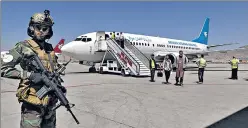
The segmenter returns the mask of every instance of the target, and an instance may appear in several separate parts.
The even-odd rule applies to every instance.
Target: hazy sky
[[[209,44],[217,44],[237,42],[241,45],[227,46],[221,49],[231,49],[248,44],[248,2],[68,2],[29,2],[2,2],[2,27],[1,50],[7,50],[14,46],[19,41],[29,38],[27,35],[27,29],[30,18],[35,12],[42,12],[46,9],[49,9],[55,23],[53,28],[54,30],[54,36],[48,41],[55,46],[61,38],[64,38],[66,43],[73,40],[78,36],[85,33],[102,30],[109,31],[120,31],[138,34],[142,34],[154,36],[158,36],[176,39],[188,40],[192,40],[198,36],[200,32],[206,17],[210,17]]]

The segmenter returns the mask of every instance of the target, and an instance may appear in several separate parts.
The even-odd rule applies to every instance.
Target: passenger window
[[[136,45],[138,45],[138,42],[136,42]]]
[[[153,46],[154,48],[154,43]]]
[[[149,42],[147,45],[149,46]]]
[[[142,43],[142,47],[144,44],[145,43]]]

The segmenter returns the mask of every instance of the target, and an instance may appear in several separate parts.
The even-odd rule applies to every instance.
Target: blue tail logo
[[[208,18],[206,19],[200,34],[199,37],[191,41],[196,42],[207,45],[208,43],[209,28],[209,23],[210,19]]]

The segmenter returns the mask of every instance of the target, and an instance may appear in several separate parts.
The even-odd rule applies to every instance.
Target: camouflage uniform
[[[1,67],[1,77],[10,78],[16,79],[20,79],[21,77],[21,71],[18,70],[18,69],[11,67]]]
[[[20,81],[19,86],[17,90],[16,96],[18,97],[18,102],[22,102],[21,111],[21,118],[20,127],[23,128],[55,128],[56,126],[56,112],[51,109],[56,106],[56,104],[58,100],[57,98],[50,94],[41,99],[40,99],[36,96],[36,92],[43,86],[44,86],[42,83],[38,84],[33,84],[29,82],[28,78],[30,73],[26,70],[26,66],[28,66],[22,60],[23,55],[29,55],[34,54],[38,55],[41,61],[47,70],[52,71],[52,69],[56,69],[57,62],[53,48],[51,44],[45,42],[45,40],[39,40],[35,38],[34,38],[20,42],[17,43],[13,49],[11,49],[9,53],[13,56],[13,60],[9,63],[12,63],[14,65],[20,64],[23,70]],[[33,18],[44,20],[44,16],[40,13],[33,15],[32,19]],[[44,45],[41,45],[41,41],[43,41],[42,44]],[[5,66],[9,64],[7,63],[6,62]],[[48,54],[49,52],[50,56],[49,58]],[[29,31],[28,33],[30,35],[31,35]],[[37,29],[41,29],[43,28],[39,28]],[[49,62],[51,61],[52,63]]]
[[[1,64],[4,66],[1,66],[1,77],[9,78],[20,79],[21,71],[15,67],[11,62],[10,64],[8,60],[11,60],[8,58],[10,56],[9,55],[5,55],[2,59],[2,55],[1,58]],[[7,58],[6,56],[7,56],[8,56]]]

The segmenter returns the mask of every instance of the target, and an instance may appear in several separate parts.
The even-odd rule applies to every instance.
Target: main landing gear
[[[93,64],[93,66],[89,68],[89,73],[95,73],[96,71],[95,64]]]

